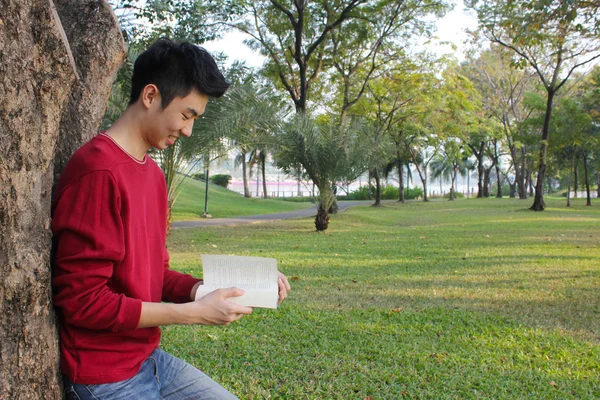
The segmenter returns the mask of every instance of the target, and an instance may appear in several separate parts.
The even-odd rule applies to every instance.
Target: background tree
[[[512,61],[513,55],[511,50],[496,44],[492,44],[489,49],[482,52],[463,65],[463,70],[476,87],[482,98],[483,118],[490,116],[500,123],[503,129],[504,143],[511,157],[515,179],[518,189],[520,199],[527,199],[527,194],[525,173],[522,169],[521,150],[525,145],[522,138],[526,132],[524,127],[533,110],[524,101],[525,93],[536,91],[534,72],[517,68]],[[474,153],[483,164],[482,156],[485,152],[483,147],[490,142],[485,138],[489,134],[483,126],[480,132],[473,136],[470,144]],[[480,178],[478,196],[482,196],[482,182]],[[476,34],[475,41],[479,41]]]
[[[345,129],[340,129],[336,124],[318,123],[304,114],[298,114],[285,123],[277,134],[277,149],[274,155],[276,165],[290,175],[297,175],[301,173],[298,169],[302,167],[310,178],[319,189],[319,204],[315,221],[317,231],[327,230],[329,223],[329,209],[334,202],[333,187],[334,183],[340,181],[351,171],[361,171],[353,166],[365,165],[361,155],[361,126],[352,124]]]
[[[553,101],[558,90],[564,85],[575,70],[591,63],[600,56],[600,44],[598,29],[600,23],[597,3],[583,0],[566,1],[558,0],[525,0],[521,1],[503,0],[492,2],[481,0],[467,0],[466,4],[477,12],[480,28],[487,39],[512,50],[519,59],[516,63],[524,67],[528,66],[534,69],[546,91],[546,111],[541,135],[535,198],[531,210],[543,211],[545,207],[543,190],[547,166],[547,154]]]

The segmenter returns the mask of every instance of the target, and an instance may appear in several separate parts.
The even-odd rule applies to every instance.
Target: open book
[[[202,255],[203,276],[204,284],[199,286],[196,295],[196,300],[219,288],[225,288],[234,286],[245,290],[245,295],[238,297],[232,297],[227,300],[244,306],[268,308],[277,308],[278,298],[278,280],[277,263],[275,259],[271,258],[213,255]]]

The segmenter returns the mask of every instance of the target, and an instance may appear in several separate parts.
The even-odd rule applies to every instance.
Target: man
[[[146,153],[150,148],[165,149],[181,137],[191,135],[194,120],[201,116],[210,97],[221,97],[229,87],[213,59],[205,50],[188,43],[178,44],[163,38],[139,56],[135,62],[129,106],[111,128],[93,138],[73,155],[60,178],[52,205],[54,243],[53,272],[54,302],[60,317],[61,363],[68,399],[229,399],[235,397],[197,369],[159,349],[160,326],[172,324],[226,325],[252,312],[251,308],[228,302],[227,298],[243,295],[243,291],[236,288],[220,289],[194,302],[200,279],[169,270],[169,258],[165,245],[167,198],[164,176],[159,167]],[[279,301],[285,298],[290,287],[285,276],[279,273]]]

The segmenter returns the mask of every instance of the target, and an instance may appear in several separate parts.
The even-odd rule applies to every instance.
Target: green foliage
[[[225,174],[216,174],[209,177],[210,182],[217,185],[222,187],[227,188],[232,178],[231,175]]]
[[[311,203],[299,203],[287,202],[274,199],[246,198],[237,193],[219,186],[209,183],[209,199],[208,210],[211,215],[216,218],[228,218],[240,216],[267,214],[291,211],[310,207]],[[173,220],[176,221],[200,219],[204,211],[205,187],[205,182],[192,179],[184,180],[181,186],[181,192],[176,202],[173,206],[172,212]]]
[[[175,230],[168,240],[172,267],[180,271],[201,276],[199,254],[229,254],[275,258],[292,285],[290,296],[277,310],[255,309],[252,314],[228,326],[172,326],[164,328],[161,347],[199,368],[242,399],[381,399],[600,399],[600,325],[600,248],[598,244],[599,208],[585,207],[582,201],[574,201],[572,209],[564,209],[564,200],[549,198],[547,213],[526,212],[522,201],[510,199],[481,199],[388,205],[383,208],[355,207],[334,216],[331,230],[323,235],[310,232],[310,218],[241,226]]]
[[[192,175],[192,178],[199,181],[205,181],[206,178],[204,173],[197,173]]]
[[[376,190],[375,186],[371,185],[370,186],[364,185],[345,196],[338,196],[338,198],[346,200],[366,200],[374,198]],[[398,200],[399,196],[399,188],[392,185],[389,185],[382,187],[381,198],[384,200]],[[404,188],[405,199],[410,200],[421,198],[423,197],[423,191],[421,187]]]
[[[277,134],[277,147],[274,157],[277,166],[283,169],[286,174],[297,176],[302,173],[302,168],[319,189],[320,206],[321,210],[328,210],[334,200],[332,189],[333,182],[356,179],[364,170],[365,151],[362,145],[364,136],[361,135],[361,125],[351,125],[345,128],[317,123],[308,116],[303,114],[297,114],[285,124]],[[353,179],[348,179],[350,174],[354,175]]]

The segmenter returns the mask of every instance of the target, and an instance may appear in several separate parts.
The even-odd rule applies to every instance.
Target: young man
[[[167,197],[164,175],[158,166],[146,153],[150,148],[165,149],[181,137],[191,135],[194,120],[201,116],[209,98],[222,96],[229,86],[212,57],[204,50],[194,45],[162,39],[140,55],[134,65],[130,105],[110,129],[97,135],[74,154],[62,174],[52,204],[54,244],[53,269],[54,302],[60,318],[61,364],[68,399],[229,399],[235,397],[197,369],[159,349],[160,326],[172,324],[226,325],[252,312],[251,308],[228,302],[227,298],[241,295],[244,291],[234,288],[218,290],[194,302],[200,279],[169,270],[169,258],[165,245]],[[280,302],[285,298],[290,287],[284,275],[279,273]]]

